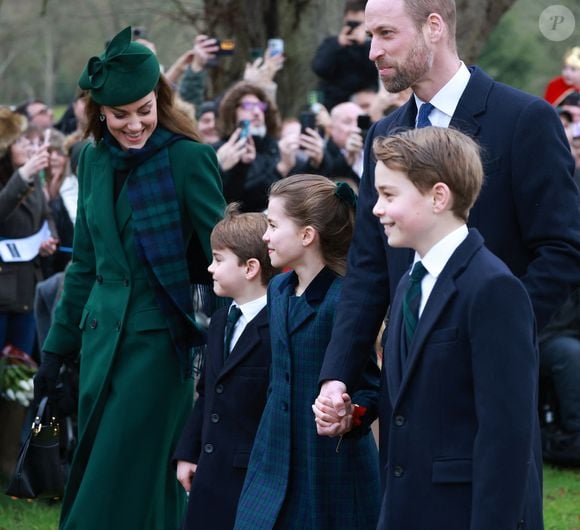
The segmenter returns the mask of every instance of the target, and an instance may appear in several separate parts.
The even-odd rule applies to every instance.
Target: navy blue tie
[[[431,112],[435,107],[431,103],[427,102],[422,104],[419,110],[416,128],[421,128],[433,125],[432,124],[428,117]]]
[[[419,318],[419,310],[421,299],[421,283],[424,277],[428,272],[421,261],[417,261],[414,266],[410,276],[409,284],[403,302],[403,314],[407,343],[408,348],[412,341]]]
[[[233,305],[228,312],[225,329],[224,354],[224,361],[228,357],[230,352],[231,346],[231,342],[236,324],[242,314],[242,312],[237,305]]]

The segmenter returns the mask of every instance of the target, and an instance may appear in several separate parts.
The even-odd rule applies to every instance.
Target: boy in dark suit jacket
[[[378,529],[391,530],[475,530],[542,529],[541,476],[532,452],[537,441],[537,395],[539,362],[532,305],[523,285],[485,245],[479,231],[466,227],[466,219],[481,187],[483,171],[476,143],[455,129],[426,127],[375,140],[373,148],[376,157],[375,186],[378,196],[373,212],[383,227],[390,246],[415,249],[414,264],[399,282],[392,306],[383,363],[382,403],[388,409],[381,426],[386,464],[383,477],[384,493]]]
[[[267,228],[266,217],[260,213],[239,213],[237,205],[231,204],[226,211],[225,218],[215,226],[211,236],[213,260],[208,269],[214,280],[214,292],[219,296],[233,298],[230,308],[222,308],[213,315],[209,329],[206,359],[197,388],[198,397],[173,457],[177,464],[177,477],[189,495],[188,509],[183,530],[226,530],[233,527],[237,505],[256,431],[265,405],[271,359],[270,338],[266,305],[266,289],[269,281],[277,271],[271,265],[266,244],[261,238]]]

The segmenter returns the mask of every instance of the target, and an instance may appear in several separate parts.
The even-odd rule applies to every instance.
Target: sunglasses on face
[[[248,102],[250,101],[243,102],[243,101],[239,103],[239,107],[240,107],[244,110],[248,111],[253,110],[257,108],[261,111],[264,112],[268,109],[268,104],[264,102],[259,101],[255,102]]]

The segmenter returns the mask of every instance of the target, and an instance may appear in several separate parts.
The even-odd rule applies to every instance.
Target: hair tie
[[[357,203],[357,197],[355,193],[351,187],[345,182],[336,182],[337,185],[334,194],[340,199],[345,202],[350,206],[356,211]]]

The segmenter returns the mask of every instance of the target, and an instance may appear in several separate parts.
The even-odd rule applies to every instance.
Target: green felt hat
[[[142,98],[152,91],[157,84],[160,76],[160,67],[156,56],[150,49],[131,40],[131,27],[127,27],[116,35],[111,41],[102,55],[90,58],[79,80],[79,87],[84,90],[89,90],[92,99],[99,105],[114,106],[126,105]]]

